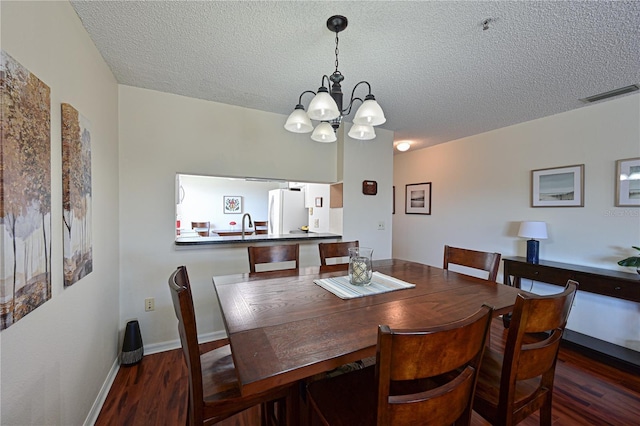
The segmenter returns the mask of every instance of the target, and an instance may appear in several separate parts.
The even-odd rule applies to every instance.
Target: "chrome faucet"
[[[242,225],[241,238],[244,239],[245,237],[245,217],[248,217],[249,219],[249,227],[253,227],[253,225],[251,217],[249,213],[245,213],[242,217]]]

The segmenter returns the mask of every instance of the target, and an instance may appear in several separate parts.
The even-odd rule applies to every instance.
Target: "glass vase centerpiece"
[[[367,286],[370,284],[373,271],[372,270],[372,257],[373,249],[365,247],[354,247],[349,249],[349,263],[348,274],[350,283],[359,286]]]

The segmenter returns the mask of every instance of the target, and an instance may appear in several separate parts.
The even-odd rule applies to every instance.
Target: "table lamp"
[[[527,255],[526,253],[527,262],[537,264],[539,261],[539,243],[536,239],[547,239],[547,227],[545,222],[535,221],[522,221],[517,235],[520,237],[530,238],[527,242]]]

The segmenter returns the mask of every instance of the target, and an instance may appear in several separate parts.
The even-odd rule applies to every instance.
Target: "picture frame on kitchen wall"
[[[615,206],[620,207],[640,207],[640,157],[636,158],[632,158],[619,160],[616,161],[615,189]]]
[[[223,196],[223,204],[224,214],[242,214],[242,196]]]

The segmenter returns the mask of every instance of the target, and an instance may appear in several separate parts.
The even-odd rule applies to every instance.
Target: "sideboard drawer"
[[[580,272],[576,272],[575,276],[575,280],[579,282],[579,290],[607,296],[622,299],[638,302],[640,302],[640,283],[633,284],[625,281],[607,277],[600,277],[588,274],[584,274]]]
[[[509,265],[509,273],[512,275],[527,279],[558,285],[564,286],[569,279],[574,279],[575,273],[571,271],[553,269],[542,267],[536,264],[522,263],[517,263]]]

